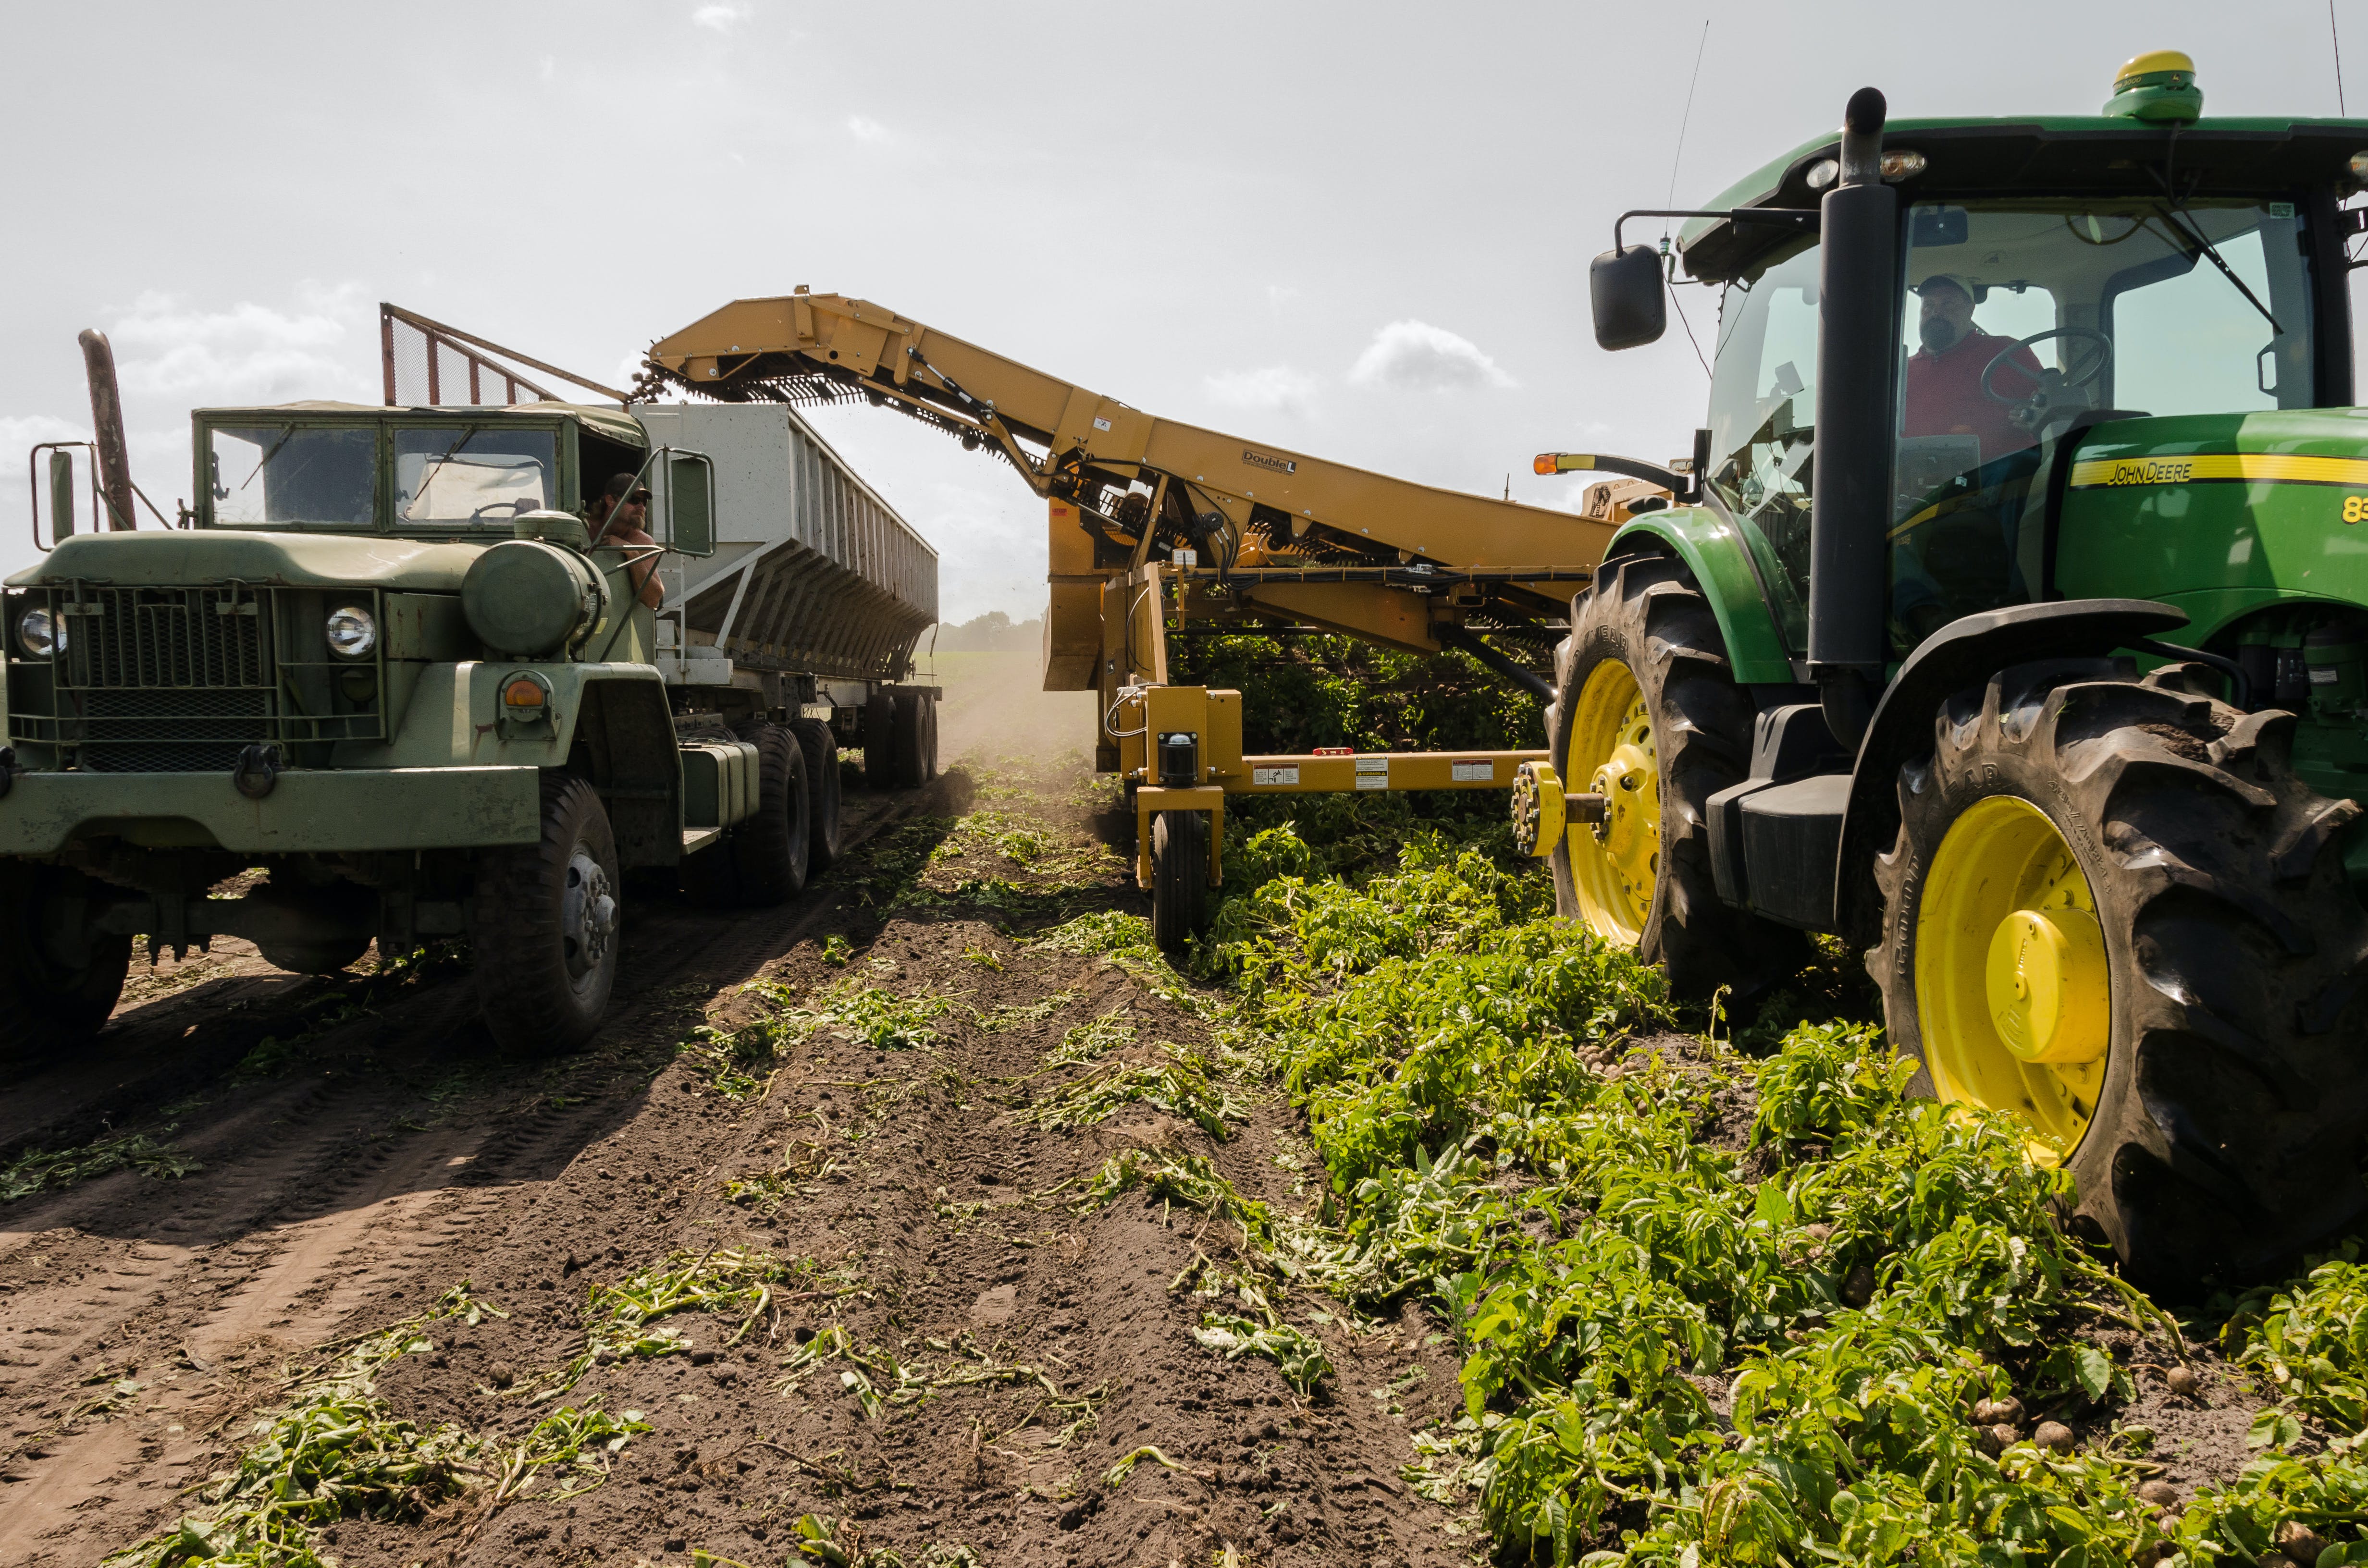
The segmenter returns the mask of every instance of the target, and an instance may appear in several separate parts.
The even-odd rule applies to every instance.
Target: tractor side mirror
[[[1598,256],[1589,266],[1589,285],[1594,330],[1599,346],[1607,350],[1619,350],[1656,342],[1666,329],[1666,302],[1660,256],[1654,247],[1640,244],[1624,246]]]

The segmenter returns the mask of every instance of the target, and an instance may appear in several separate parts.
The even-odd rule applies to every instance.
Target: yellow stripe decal
[[[2269,454],[2200,453],[2188,455],[2085,460],[2073,463],[2069,483],[2075,488],[2103,488],[2199,483],[2257,482],[2368,487],[2368,460],[2333,457]]]

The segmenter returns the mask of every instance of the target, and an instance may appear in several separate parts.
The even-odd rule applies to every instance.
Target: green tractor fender
[[[2152,600],[2097,598],[2014,606],[1970,615],[1944,626],[1915,649],[1881,696],[1858,751],[1841,828],[1836,870],[1835,928],[1854,943],[1872,944],[1880,935],[1883,903],[1873,873],[1876,857],[1891,851],[1899,832],[1898,778],[1901,767],[1931,748],[1935,713],[1952,694],[2007,665],[2059,658],[2100,657],[2186,626],[2186,612]]]
[[[1725,642],[1736,681],[1744,685],[1791,684],[1797,678],[1755,560],[1738,527],[1708,506],[1689,506],[1645,514],[1619,528],[1606,551],[1605,562],[1639,553],[1670,553],[1685,563],[1709,602]]]

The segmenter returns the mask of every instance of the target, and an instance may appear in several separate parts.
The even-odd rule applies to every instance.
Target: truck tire
[[[126,980],[132,943],[129,935],[92,936],[80,965],[61,964],[47,951],[43,935],[52,899],[80,894],[89,885],[81,873],[65,869],[11,860],[0,862],[0,1071],[17,1072],[56,1058],[90,1040],[105,1026]]]
[[[928,781],[934,781],[939,774],[939,699],[933,696],[927,699],[924,738],[922,751],[925,777]]]
[[[837,860],[841,843],[839,816],[841,782],[836,734],[826,722],[800,718],[791,725],[804,754],[810,807],[809,876],[818,876]]]
[[[1742,1003],[1763,994],[1798,971],[1810,955],[1804,934],[1725,905],[1718,897],[1711,863],[1706,803],[1713,793],[1741,781],[1748,773],[1755,710],[1750,696],[1735,681],[1714,614],[1685,565],[1665,556],[1633,556],[1606,563],[1594,585],[1573,601],[1572,633],[1556,652],[1557,690],[1547,716],[1551,756],[1569,792],[1604,791],[1611,801],[1605,824],[1567,833],[1551,855],[1558,914],[1665,968],[1673,995],[1707,999],[1723,986]]]
[[[1152,825],[1153,929],[1156,944],[1170,954],[1183,954],[1204,924],[1208,871],[1208,814],[1198,811],[1170,811],[1155,813]]]
[[[589,782],[570,776],[545,774],[541,787],[541,836],[535,846],[490,851],[478,862],[472,939],[476,987],[482,1017],[499,1046],[523,1055],[549,1055],[571,1051],[586,1044],[600,1024],[614,985],[619,959],[621,891],[613,833],[600,799]]]
[[[736,872],[736,902],[746,906],[768,906],[783,903],[803,892],[807,879],[812,829],[809,784],[803,747],[791,731],[759,719],[738,729],[742,740],[758,746],[759,790],[757,812],[728,833],[722,847],[729,851]]]
[[[1948,700],[1935,717],[1933,750],[1900,769],[1901,833],[1875,869],[1886,903],[1884,941],[1868,956],[1896,1049],[1918,1062],[1918,1091],[2021,1115],[2033,1158],[2073,1176],[2075,1228],[2112,1246],[2131,1277],[2152,1289],[2260,1274],[2368,1212],[2360,1164],[2367,1127],[2368,915],[2345,878],[2342,841],[2360,807],[2317,795],[2291,772],[2292,714],[2240,711],[2200,692],[2218,680],[2196,665],[2171,665],[2139,680],[2123,665],[2098,659],[2014,665]]]
[[[897,693],[894,729],[894,788],[907,790],[921,788],[934,776],[934,733],[930,712],[935,705],[926,694],[909,690]]]
[[[904,702],[899,694],[885,688],[873,690],[867,699],[863,729],[865,781],[871,790],[884,791],[895,788],[895,736],[898,710]]]

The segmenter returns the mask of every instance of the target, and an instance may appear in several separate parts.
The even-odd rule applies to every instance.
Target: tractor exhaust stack
[[[1893,458],[1893,373],[1896,342],[1897,193],[1882,180],[1881,157],[1886,103],[1880,90],[1861,87],[1849,101],[1841,140],[1839,179],[1821,201],[1820,339],[1816,383],[1807,660],[1820,689],[1826,722],[1839,742],[1854,750],[1864,733],[1886,667],[1887,543]]]
[[[130,530],[134,528],[133,490],[129,466],[124,423],[111,346],[104,334],[95,329],[85,329],[78,337],[85,359],[101,493],[108,515],[104,524],[110,530]]]

